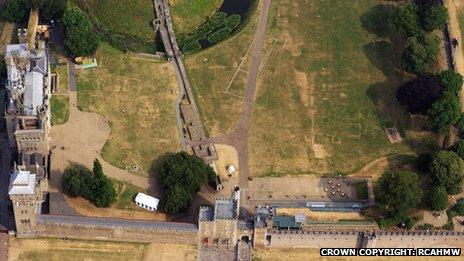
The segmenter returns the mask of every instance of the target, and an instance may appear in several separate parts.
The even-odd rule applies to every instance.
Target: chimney
[[[27,39],[27,29],[18,29],[18,39],[20,44],[22,44],[26,43]]]

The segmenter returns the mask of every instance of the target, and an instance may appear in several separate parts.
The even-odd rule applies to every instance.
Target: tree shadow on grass
[[[389,22],[390,17],[394,14],[396,8],[394,5],[382,4],[374,6],[368,11],[363,14],[360,18],[362,26],[365,30],[379,37],[385,38],[389,36],[390,32],[391,32]]]
[[[363,51],[366,56],[370,62],[386,76],[391,76],[394,74],[396,65],[394,60],[394,56],[393,45],[391,42],[384,40],[377,40],[379,41],[372,42],[363,46]]]

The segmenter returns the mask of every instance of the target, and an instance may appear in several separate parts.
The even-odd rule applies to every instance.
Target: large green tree
[[[186,210],[192,198],[192,194],[189,194],[186,189],[179,185],[175,185],[169,189],[166,194],[166,197],[164,206],[164,210],[169,214],[174,215]]]
[[[380,207],[389,218],[398,219],[403,217],[416,208],[421,201],[423,193],[419,186],[419,179],[417,174],[412,172],[406,171],[393,172],[387,171],[377,181],[375,189],[375,195]]]
[[[1,11],[0,15],[0,19],[4,21],[6,21],[14,23],[24,23],[27,21],[28,15],[28,10],[29,9],[25,8],[25,4],[24,0],[7,0],[4,4]]]
[[[165,210],[172,214],[176,214],[185,209],[188,205],[193,194],[199,191],[201,186],[205,184],[214,182],[215,176],[216,175],[213,169],[204,163],[203,160],[195,156],[190,155],[185,152],[181,152],[167,156],[165,162],[161,166],[158,179],[161,185],[166,191],[166,195],[164,204]]]
[[[422,27],[425,30],[430,32],[435,30],[438,29],[442,29],[445,27],[448,20],[448,13],[446,7],[440,4],[439,5],[431,4],[433,5],[426,6],[422,8],[421,9],[420,15]]]
[[[412,73],[421,74],[432,73],[437,62],[437,58],[439,47],[440,40],[435,34],[425,33],[421,33],[420,35],[414,36],[408,38],[402,56],[402,65],[404,69],[408,72]]]
[[[445,188],[448,194],[453,195],[460,193],[462,191],[464,168],[464,161],[457,155],[451,151],[439,151],[434,157],[430,165],[430,172],[432,175],[433,179],[436,184]]]
[[[441,72],[439,75],[441,85],[442,85],[445,92],[449,92],[458,95],[462,88],[463,84],[463,76],[453,70],[448,70]]]
[[[431,108],[428,113],[431,127],[437,132],[443,134],[447,134],[452,126],[458,122],[461,118],[461,108],[459,98],[458,96],[452,93],[446,92],[441,98],[433,103]]]
[[[102,167],[100,162],[96,159],[94,160],[93,173],[94,177],[92,183],[94,190],[92,194],[94,204],[99,207],[109,207],[116,199],[116,190],[115,190],[112,182],[104,175]]]
[[[440,211],[445,209],[448,207],[449,203],[448,199],[448,195],[445,188],[441,186],[436,186],[427,192],[426,199],[427,206],[432,210],[436,211]]]
[[[114,188],[113,184],[104,174],[100,163],[96,158],[94,162],[93,173],[83,166],[77,165],[70,165],[64,172],[62,182],[64,190],[70,195],[75,197],[80,196],[84,197],[98,207],[109,207],[116,199],[116,191]]]
[[[394,13],[390,19],[390,25],[392,31],[396,31],[402,33],[405,37],[410,37],[421,33],[422,29],[420,25],[420,20],[418,12],[419,12],[419,7],[414,4],[410,4],[406,6],[399,9]]]
[[[87,15],[81,10],[77,6],[73,6],[66,9],[61,21],[63,26],[64,32],[64,49],[68,55],[73,57],[82,56],[90,56],[94,54],[98,48],[99,44],[99,39],[97,35],[93,30],[93,26],[90,21]]]
[[[64,170],[62,181],[63,188],[65,192],[71,196],[76,197],[82,196],[86,195],[87,191],[88,182],[92,177],[92,173],[86,168],[82,166],[78,165],[71,165]]]

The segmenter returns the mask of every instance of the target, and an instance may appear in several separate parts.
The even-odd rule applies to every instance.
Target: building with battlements
[[[50,145],[50,106],[51,84],[49,56],[45,40],[37,33],[38,23],[38,10],[31,10],[28,28],[18,30],[18,44],[11,44],[6,46],[5,55],[5,61],[7,69],[7,77],[6,88],[8,96],[5,114],[6,129],[10,146],[13,150],[15,156],[15,166],[11,174],[9,188],[9,195],[13,205],[17,233],[18,237],[30,237],[36,235],[36,217],[48,188],[48,168]]]

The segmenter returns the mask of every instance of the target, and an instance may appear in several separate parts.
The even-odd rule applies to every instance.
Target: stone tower
[[[239,211],[239,205],[240,191],[238,187],[233,191],[231,199],[216,199],[214,209],[210,207],[201,207],[199,215],[199,229],[198,234],[199,246],[212,246],[224,248],[234,248],[237,242],[237,227]]]
[[[6,46],[5,59],[8,74],[6,86],[8,97],[8,102],[5,113],[6,127],[8,135],[9,143],[16,156],[15,167],[10,176],[9,196],[13,204],[17,237],[32,237],[36,235],[36,217],[40,211],[40,205],[44,200],[48,185],[48,158],[50,147],[50,104],[51,86],[50,67],[48,51],[44,41],[37,32],[38,20],[38,10],[32,10],[27,30],[18,30],[19,44],[11,44]]]

